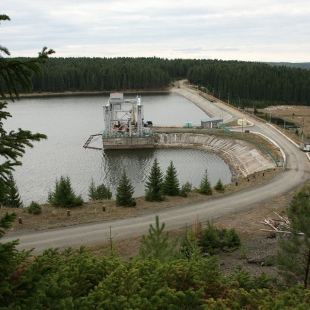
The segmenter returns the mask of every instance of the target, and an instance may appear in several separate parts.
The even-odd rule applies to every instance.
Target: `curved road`
[[[290,142],[278,131],[264,123],[259,122],[246,115],[246,118],[255,124],[252,130],[262,133],[276,141],[283,149],[287,157],[287,167],[286,171],[280,173],[273,179],[257,187],[219,198],[160,211],[156,213],[150,213],[142,216],[90,224],[81,225],[20,234],[12,232],[7,233],[1,242],[6,242],[19,239],[20,244],[19,249],[29,249],[34,248],[33,254],[38,254],[51,247],[57,247],[61,249],[69,246],[76,247],[82,245],[107,242],[111,227],[114,239],[122,239],[139,236],[148,232],[149,225],[154,222],[155,215],[159,215],[161,221],[165,222],[167,230],[170,230],[183,227],[194,223],[195,219],[199,216],[200,221],[204,222],[209,219],[216,218],[246,209],[263,203],[299,187],[309,179],[310,175],[309,171],[310,165],[306,156],[303,152]],[[224,107],[226,110],[231,109],[235,114],[242,115],[236,109]]]

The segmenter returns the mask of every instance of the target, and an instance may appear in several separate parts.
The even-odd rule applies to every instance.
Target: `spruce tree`
[[[207,223],[207,227],[203,229],[199,244],[201,246],[202,250],[210,254],[211,255],[217,254],[219,251],[221,244],[219,233],[217,229],[214,225],[212,221],[208,221]]]
[[[9,59],[10,53],[6,47],[0,45],[0,98],[5,100],[8,96],[13,101],[15,99],[19,99],[19,91],[23,90],[26,92],[32,90],[32,79],[34,73],[38,75],[42,73],[41,65],[54,51],[44,47],[38,58],[33,58]],[[3,126],[3,121],[12,116],[9,112],[4,111],[7,106],[7,102],[1,100],[0,105],[0,162],[0,202],[3,201],[10,190],[10,174],[14,169],[14,167],[22,164],[19,160],[25,152],[26,147],[33,147],[32,141],[39,141],[46,138],[46,136],[39,133],[33,134],[27,130],[18,129],[18,131],[13,131],[7,132]],[[8,15],[2,14],[0,16],[0,21],[9,21],[10,19]]]
[[[31,293],[37,291],[32,287],[36,281],[33,277],[24,275],[24,271],[28,269],[29,257],[30,251],[19,251],[15,248],[18,244],[18,240],[5,243],[0,243],[0,308],[5,309],[31,308],[24,303],[26,295],[31,298]],[[12,116],[10,113],[5,111],[7,105],[7,101],[1,101],[0,104],[0,196],[0,204],[9,197],[13,198],[14,206],[20,206],[20,201],[17,189],[12,174],[14,167],[22,164],[19,159],[23,156],[27,147],[33,147],[32,141],[39,141],[46,138],[44,134],[36,133],[34,134],[27,130],[18,129],[18,131],[13,131],[7,132],[3,126],[3,121]],[[34,73],[38,75],[42,74],[41,65],[54,51],[44,47],[38,58],[31,58],[9,59],[10,53],[6,47],[0,45],[0,98],[4,100],[8,97],[13,101],[19,98],[19,93],[21,90],[27,92],[32,90],[32,80]],[[4,234],[4,229],[10,228],[17,214],[7,214],[0,218],[0,240]],[[1,13],[0,21],[9,21],[10,17]],[[17,299],[24,300],[19,304],[16,303]],[[36,272],[37,278],[40,273],[36,267]]]
[[[139,256],[144,259],[154,258],[159,260],[163,262],[170,260],[173,256],[175,247],[176,247],[176,242],[169,241],[169,236],[170,236],[169,232],[164,232],[165,223],[160,224],[158,215],[155,218],[155,227],[151,224],[149,227],[149,232],[147,236],[143,235],[141,239],[141,242],[139,250]]]
[[[176,170],[174,166],[172,161],[170,161],[170,164],[167,169],[163,185],[163,194],[171,196],[175,196],[179,195],[180,190],[179,186],[179,182]]]
[[[97,197],[96,192],[96,186],[94,181],[92,177],[88,190],[88,197],[92,200],[96,200]]]
[[[219,179],[214,188],[215,188],[216,191],[219,191],[224,192],[225,190],[225,188],[221,180],[222,179]]]
[[[125,171],[124,170],[118,186],[117,188],[116,197],[116,204],[119,206],[132,207],[136,205],[136,203],[133,197],[132,197],[134,193],[134,188],[131,183],[131,182],[128,178]]]
[[[193,230],[189,230],[186,228],[183,235],[181,240],[180,245],[178,252],[180,258],[184,258],[190,261],[193,260],[200,260],[202,257],[201,252],[201,248],[198,243],[198,239],[197,239]]]
[[[208,178],[208,173],[206,169],[205,174],[200,184],[200,186],[198,190],[199,193],[206,195],[212,195],[212,190],[210,182]]]
[[[12,283],[11,278],[14,273],[18,269],[19,265],[17,261],[19,254],[16,248],[18,244],[18,240],[16,240],[11,242],[3,243],[0,242],[0,293],[1,291],[0,298],[0,308],[7,306],[7,301],[12,294]],[[11,227],[13,222],[16,217],[15,213],[10,214],[6,213],[4,216],[0,217],[0,240],[4,236],[5,230]]]
[[[287,284],[292,285],[302,283],[306,289],[310,282],[310,185],[306,185],[292,200],[288,209],[288,216],[290,223],[291,234],[287,236],[282,236],[279,243],[280,248],[277,257],[277,261],[280,272]]]
[[[61,175],[60,181],[56,180],[55,183],[55,189],[53,192],[49,192],[48,197],[48,203],[52,204],[53,206],[68,207],[74,207],[81,206],[84,202],[81,196],[76,196],[73,189],[72,188],[70,178],[67,176],[66,178],[62,176]]]
[[[161,201],[164,199],[163,194],[163,175],[160,169],[157,159],[155,158],[154,162],[152,166],[151,171],[148,177],[148,179],[146,183],[146,188],[145,199],[148,201]]]
[[[3,205],[7,207],[16,208],[22,207],[24,205],[23,204],[20,197],[17,186],[16,184],[12,173],[9,173],[8,176],[8,180],[7,184],[8,186],[6,195],[2,202]],[[1,204],[1,200],[0,202]]]

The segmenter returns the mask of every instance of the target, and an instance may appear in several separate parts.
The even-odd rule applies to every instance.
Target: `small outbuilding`
[[[211,117],[213,118],[209,118],[203,119],[201,121],[201,127],[206,129],[219,128],[220,124],[223,123],[223,118],[219,117]]]

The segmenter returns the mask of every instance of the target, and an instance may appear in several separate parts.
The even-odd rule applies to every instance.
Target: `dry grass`
[[[250,133],[252,132],[246,133],[237,133],[237,132],[233,134],[233,137],[236,138],[244,139],[245,138],[253,141],[258,143],[258,144],[262,146],[270,152],[274,157],[278,161],[282,161],[282,156],[279,148],[274,145],[268,140],[263,137],[256,134]]]
[[[271,118],[274,117],[284,118],[286,121],[291,122],[295,124],[300,127],[298,130],[300,135],[296,137],[295,133],[296,129],[286,129],[285,134],[287,135],[297,143],[301,143],[301,132],[303,129],[304,135],[304,139],[310,140],[310,106],[288,106],[282,105],[284,106],[273,106],[266,109],[260,109],[259,111],[263,113],[267,113],[268,117],[271,115]],[[278,128],[284,131],[284,127]]]

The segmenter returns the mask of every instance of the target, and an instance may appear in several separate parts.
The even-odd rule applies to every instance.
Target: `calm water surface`
[[[23,166],[17,167],[14,176],[23,201],[26,206],[33,200],[42,203],[46,202],[49,191],[54,189],[55,182],[61,175],[70,177],[73,189],[86,200],[89,185],[92,177],[97,185],[102,182],[109,185],[114,194],[123,169],[125,169],[133,184],[136,197],[144,195],[144,184],[153,162],[157,158],[163,173],[165,172],[171,159],[176,167],[181,185],[188,181],[197,188],[207,168],[210,181],[213,186],[220,177],[224,184],[231,183],[231,173],[227,164],[214,154],[195,150],[183,149],[141,150],[111,150],[105,152],[82,148],[89,135],[101,132],[104,127],[102,106],[107,103],[108,95],[96,96],[66,97],[23,99],[19,102],[9,103],[8,111],[14,116],[4,123],[6,130],[15,130],[19,127],[25,129],[46,134],[49,139],[34,143],[34,148],[27,150],[22,160]],[[145,120],[152,120],[154,125],[177,125],[182,126],[188,121],[194,124],[200,124],[200,120],[206,116],[201,110],[184,98],[174,93],[161,94],[141,94]],[[131,98],[135,95],[125,95],[125,98]]]

